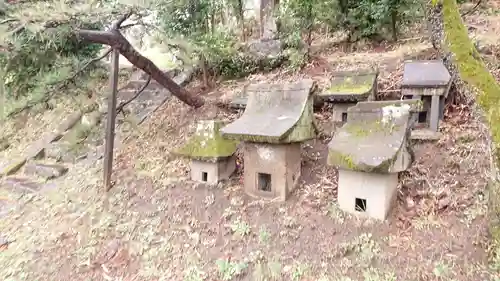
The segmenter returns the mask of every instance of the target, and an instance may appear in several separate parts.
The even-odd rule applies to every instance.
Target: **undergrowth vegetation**
[[[74,28],[101,30],[114,19],[131,7],[143,15],[155,13],[155,24],[146,28],[159,34],[162,44],[184,53],[183,59],[201,65],[205,79],[243,77],[251,73],[279,66],[287,56],[290,68],[299,69],[310,60],[310,47],[315,38],[340,32],[347,34],[350,41],[366,38],[373,40],[397,39],[401,29],[422,16],[420,3],[415,0],[386,0],[382,1],[368,0],[357,1],[349,0],[288,0],[270,8],[276,24],[275,37],[280,38],[286,49],[283,56],[270,61],[256,60],[245,52],[245,44],[259,37],[261,32],[257,23],[258,15],[249,16],[248,3],[241,0],[194,0],[166,1],[154,0],[133,2],[104,1],[87,4],[71,1],[2,2],[0,6],[0,30],[2,34],[0,42],[0,61],[7,105],[5,114],[9,116],[39,103],[45,102],[53,95],[59,94],[69,87],[78,88],[91,69],[79,70],[90,58],[95,58],[101,46],[80,41],[75,37]],[[93,16],[97,9],[100,16]]]

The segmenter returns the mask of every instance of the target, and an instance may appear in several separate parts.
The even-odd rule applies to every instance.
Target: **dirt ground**
[[[414,143],[416,161],[410,170],[401,174],[397,203],[386,222],[360,218],[344,213],[336,205],[337,173],[334,168],[326,166],[326,147],[331,135],[329,109],[315,113],[323,132],[318,139],[304,144],[303,155],[302,181],[289,201],[281,203],[261,201],[247,197],[242,190],[239,170],[229,181],[213,187],[188,181],[189,174],[188,161],[174,157],[170,152],[191,134],[196,120],[216,117],[233,121],[240,113],[233,111],[214,111],[211,107],[194,111],[176,100],[170,100],[123,142],[116,156],[113,190],[106,194],[101,188],[101,162],[75,164],[66,177],[57,180],[57,189],[18,198],[21,207],[0,220],[0,232],[12,242],[0,252],[0,275],[6,280],[106,280],[121,281],[182,280],[186,281],[221,280],[387,281],[396,280],[500,280],[500,261],[487,261],[488,244],[486,212],[488,165],[485,128],[471,114],[472,109],[465,106],[449,106],[441,129],[444,136],[436,143]],[[311,77],[324,84],[331,70],[376,66],[380,68],[379,86],[380,98],[396,97],[403,60],[410,58],[430,58],[434,56],[428,43],[417,38],[395,46],[362,50],[354,54],[334,49],[317,58],[300,73],[292,73],[284,69],[265,74],[252,75],[245,80],[225,82],[206,96],[227,99],[249,81],[294,80],[303,77]],[[192,90],[200,87],[196,82],[189,85]]]

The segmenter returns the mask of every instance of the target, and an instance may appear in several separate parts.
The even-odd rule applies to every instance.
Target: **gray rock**
[[[284,45],[282,41],[277,39],[263,39],[259,40],[252,41],[247,44],[245,49],[248,53],[254,57],[259,60],[264,60],[275,59],[279,58],[283,55]]]
[[[26,164],[24,168],[24,172],[26,175],[30,175],[39,177],[45,180],[56,178],[61,176],[67,172],[68,168],[65,167],[61,165],[53,164],[38,163],[34,162],[30,162]]]

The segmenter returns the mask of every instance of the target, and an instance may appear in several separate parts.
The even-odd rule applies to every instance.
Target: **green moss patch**
[[[237,148],[238,141],[230,140],[223,138],[219,131],[224,124],[222,121],[210,120],[205,120],[198,123],[195,134],[188,141],[185,145],[176,151],[177,154],[196,159],[207,159],[205,160],[227,157],[233,155]]]
[[[345,94],[354,95],[360,95],[367,94],[372,91],[376,75],[368,75],[356,76],[354,73],[353,76],[339,76],[332,79],[331,85],[322,95],[347,95]]]

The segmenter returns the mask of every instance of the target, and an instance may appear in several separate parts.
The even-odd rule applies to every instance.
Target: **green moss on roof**
[[[374,81],[376,75],[375,74],[359,76],[355,76],[353,73],[353,77],[346,76],[334,77],[329,88],[322,94],[325,95],[336,95],[334,94],[343,95],[349,94],[352,95],[362,95],[367,93],[371,91],[373,87]]]
[[[212,160],[233,155],[237,148],[238,141],[230,140],[223,137],[218,130],[225,124],[221,121],[213,120],[202,120],[197,123],[195,134],[190,138],[186,144],[176,151],[177,154],[196,159]]]

